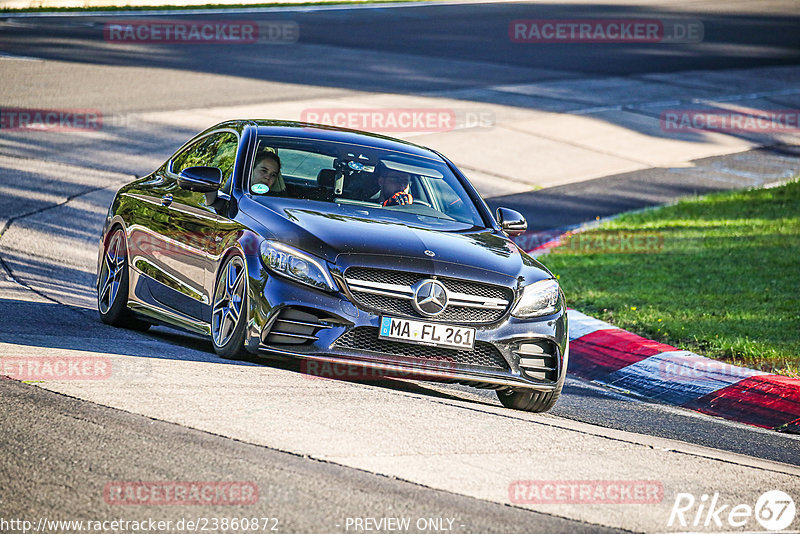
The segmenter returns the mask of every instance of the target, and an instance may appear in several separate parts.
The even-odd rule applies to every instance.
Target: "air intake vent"
[[[311,313],[292,308],[286,308],[280,311],[268,332],[266,330],[262,335],[262,339],[266,345],[302,345],[312,343],[318,339],[317,334],[321,328],[331,328],[329,324],[324,324],[320,318]]]
[[[555,344],[548,340],[530,340],[519,344],[513,351],[519,358],[519,366],[522,372],[528,377],[540,380],[553,381],[557,381],[557,350]]]
[[[350,351],[367,352],[382,355],[415,358],[422,360],[438,360],[457,364],[490,368],[496,370],[507,370],[508,366],[504,358],[492,344],[480,341],[476,342],[474,350],[467,351],[410,344],[381,339],[378,337],[379,329],[374,327],[358,327],[347,331],[335,341],[334,347]]]

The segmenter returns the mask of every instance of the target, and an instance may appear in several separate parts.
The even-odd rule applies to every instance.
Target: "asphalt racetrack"
[[[800,105],[800,9],[795,1],[705,2],[511,3],[277,9],[218,13],[0,17],[0,102],[3,110],[92,110],[104,118],[99,129],[0,129],[0,360],[37,356],[107,358],[124,371],[105,381],[0,382],[0,531],[23,532],[6,521],[148,519],[172,522],[167,531],[185,531],[185,520],[257,517],[285,532],[432,531],[485,532],[746,532],[766,529],[753,515],[739,526],[705,519],[698,507],[703,495],[729,506],[755,506],[765,491],[778,490],[800,500],[800,441],[797,436],[766,431],[639,399],[569,376],[562,398],[550,413],[541,415],[505,410],[492,392],[454,385],[395,380],[365,382],[308,378],[294,362],[231,362],[218,359],[208,340],[157,326],[145,334],[112,328],[98,321],[94,289],[98,234],[110,200],[118,187],[153,170],[195,133],[226,118],[301,118],[308,109],[349,109],[361,107],[453,109],[460,125],[451,131],[391,133],[440,150],[461,166],[493,207],[508,206],[524,213],[535,230],[558,228],[706,192],[778,183],[797,174],[800,164],[797,133],[666,134],[657,127],[664,106],[697,106],[704,103],[796,110]],[[590,19],[599,17],[702,24],[702,38],[678,43],[517,43],[508,36],[513,20]],[[244,45],[113,42],[103,37],[106,24],[132,20],[249,20],[266,25],[286,22],[299,31],[295,40]],[[108,496],[108,487],[134,481],[243,481],[258,488],[257,500],[243,504],[121,505]],[[661,493],[646,502],[533,502],[523,490],[530,481],[647,482]],[[681,524],[671,513],[681,493],[698,499]],[[50,526],[46,532],[78,531],[78,527]],[[384,520],[409,518],[408,529]],[[800,517],[785,528],[800,529]]]

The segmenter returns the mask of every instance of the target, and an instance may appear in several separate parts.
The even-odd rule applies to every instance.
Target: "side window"
[[[311,185],[315,185],[319,171],[323,169],[333,169],[334,165],[334,158],[330,156],[304,151],[281,148],[276,150],[281,160],[282,174],[305,181]]]
[[[230,187],[230,179],[233,172],[238,145],[238,137],[233,133],[227,131],[207,136],[189,147],[173,159],[171,171],[176,174],[189,167],[198,166],[208,166],[221,168],[223,175],[223,183],[222,190],[227,191]]]

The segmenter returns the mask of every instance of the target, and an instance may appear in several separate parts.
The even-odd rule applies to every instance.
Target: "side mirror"
[[[503,230],[511,237],[517,236],[523,233],[527,230],[527,222],[523,215],[511,209],[501,207],[497,209],[496,214],[497,220]]]
[[[191,191],[206,193],[216,191],[220,188],[223,176],[221,169],[215,167],[197,166],[195,167],[189,167],[181,171],[178,177],[178,185],[182,188]]]

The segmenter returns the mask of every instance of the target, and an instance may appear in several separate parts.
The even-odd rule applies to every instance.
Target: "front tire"
[[[523,389],[511,389],[497,390],[496,393],[501,403],[507,408],[537,413],[541,413],[549,411],[555,404],[563,388],[563,381],[555,390],[547,392]]]
[[[101,266],[97,291],[99,316],[103,322],[110,325],[144,331],[150,327],[150,323],[141,320],[133,316],[127,307],[129,292],[129,278],[126,235],[123,229],[118,227],[112,233],[107,241]]]
[[[241,255],[235,254],[228,259],[221,270],[215,286],[211,322],[212,340],[215,352],[224,359],[244,359],[247,355],[244,348],[245,328],[247,321],[247,274],[244,261]]]

